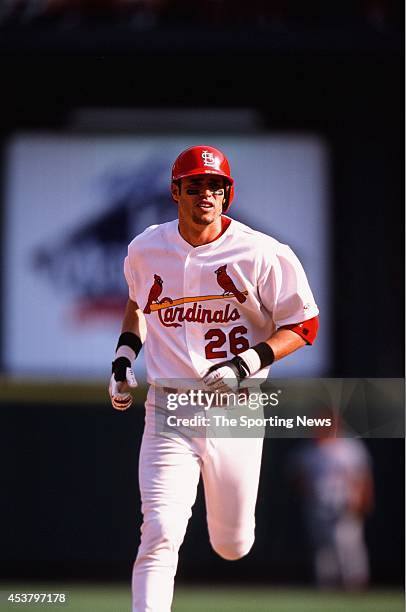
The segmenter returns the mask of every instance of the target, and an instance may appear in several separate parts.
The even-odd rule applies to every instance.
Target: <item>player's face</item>
[[[180,192],[176,185],[174,195],[178,202],[179,206],[179,213],[185,221],[196,225],[205,226],[209,225],[219,218],[222,213],[223,205],[225,197],[225,187],[223,178],[215,175],[195,175],[197,176],[182,178]]]

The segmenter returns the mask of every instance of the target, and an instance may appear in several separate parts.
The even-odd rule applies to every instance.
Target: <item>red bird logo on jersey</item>
[[[158,275],[154,273],[154,282],[149,292],[148,300],[146,305],[143,311],[146,315],[151,313],[151,303],[159,303],[158,299],[161,294],[163,290],[163,282],[162,278]]]
[[[233,281],[226,271],[227,265],[223,265],[218,268],[215,272],[217,276],[217,281],[220,286],[224,291],[223,296],[232,294],[240,303],[244,303],[247,299],[245,295],[240,291],[236,287]]]

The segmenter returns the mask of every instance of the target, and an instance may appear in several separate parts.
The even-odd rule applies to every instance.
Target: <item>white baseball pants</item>
[[[155,432],[157,419],[163,418],[166,411],[155,395],[155,406],[151,400],[154,394],[150,389],[146,405],[145,428],[140,451],[139,474],[143,519],[141,530],[141,541],[133,568],[132,589],[133,604],[132,612],[170,612],[173,595],[174,580],[178,561],[178,551],[183,541],[193,505],[195,501],[200,474],[203,478],[210,543],[215,551],[226,560],[236,560],[247,554],[253,545],[255,525],[255,507],[258,488],[263,442],[262,438],[230,438],[195,437],[190,429],[175,433],[173,438]]]

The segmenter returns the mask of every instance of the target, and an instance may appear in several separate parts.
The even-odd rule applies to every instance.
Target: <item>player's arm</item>
[[[113,407],[119,410],[126,410],[131,404],[133,400],[129,389],[137,387],[137,383],[132,368],[132,364],[138,355],[146,338],[146,325],[144,315],[136,302],[130,299],[127,302],[122,324],[121,333],[116,348],[115,357],[112,363],[112,375],[110,380],[109,391],[110,396]]]
[[[127,332],[136,334],[143,344],[145,342],[146,334],[146,325],[145,318],[142,311],[136,302],[130,299],[128,299],[123,319],[121,331],[123,333]]]
[[[229,387],[237,387],[244,379],[269,366],[307,344],[312,344],[316,338],[318,327],[318,316],[307,321],[281,327],[268,339],[250,348],[231,359],[212,366],[203,379],[204,383],[213,389],[219,389],[224,386]]]

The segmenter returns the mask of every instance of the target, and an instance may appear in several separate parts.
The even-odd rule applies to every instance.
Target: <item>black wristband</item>
[[[116,353],[120,346],[124,345],[130,347],[134,352],[136,358],[142,347],[142,342],[140,338],[136,334],[132,332],[124,332],[120,335],[116,349]]]
[[[116,381],[126,381],[126,371],[127,367],[131,367],[131,363],[129,359],[125,357],[120,357],[115,359],[112,363],[112,372],[114,375]]]
[[[262,342],[250,348],[255,350],[260,357],[261,365],[261,369],[266,367],[272,364],[275,360],[275,356],[273,350],[266,342]]]

